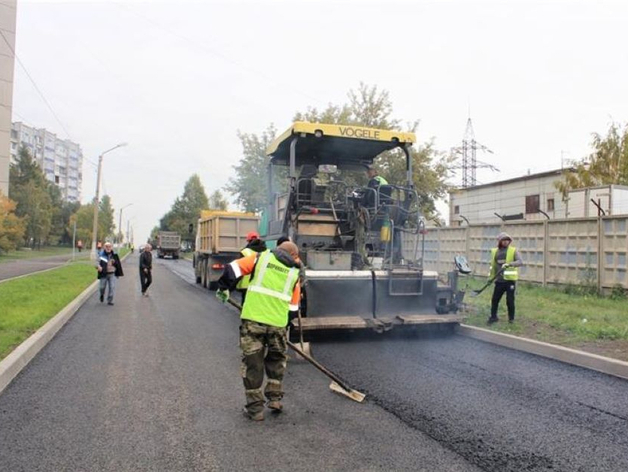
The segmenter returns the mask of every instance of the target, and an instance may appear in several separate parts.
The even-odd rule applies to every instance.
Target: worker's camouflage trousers
[[[265,325],[243,319],[240,328],[240,345],[242,352],[241,374],[243,378],[246,397],[246,408],[249,413],[253,414],[263,411],[264,405],[264,396],[270,401],[282,399],[283,393],[282,384],[287,362],[287,329]],[[267,379],[266,387],[262,390],[265,371]]]

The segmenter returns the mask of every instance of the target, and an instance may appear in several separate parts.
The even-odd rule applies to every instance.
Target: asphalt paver
[[[358,404],[329,391],[328,380],[303,361],[290,360],[286,380],[285,412],[277,416],[267,413],[265,422],[252,422],[241,415],[244,397],[239,371],[238,316],[232,308],[220,304],[210,292],[198,288],[166,268],[178,261],[159,261],[155,264],[154,283],[145,299],[140,293],[136,254],[123,263],[126,276],[120,279],[114,306],[100,303],[95,294],[0,396],[0,471],[93,471],[276,470],[280,471],[351,470],[476,471],[480,468],[376,402]]]

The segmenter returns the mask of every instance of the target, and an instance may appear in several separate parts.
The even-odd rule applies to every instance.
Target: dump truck
[[[457,290],[457,269],[448,274],[448,283],[440,284],[437,272],[423,268],[425,228],[425,221],[420,212],[418,195],[413,182],[411,146],[417,140],[413,133],[344,125],[297,122],[270,144],[267,150],[269,161],[268,174],[269,204],[265,214],[266,225],[262,230],[268,244],[282,236],[287,236],[298,245],[305,271],[299,320],[293,320],[291,332],[308,335],[323,331],[372,330],[380,333],[399,328],[415,328],[426,325],[454,326],[462,320],[456,313],[463,294]],[[403,164],[403,181],[394,185],[367,186],[366,170],[383,152],[394,152]]]
[[[203,211],[197,225],[196,248],[193,259],[193,263],[195,271],[196,282],[206,288],[214,291],[217,287],[217,282],[223,272],[225,266],[242,255],[240,251],[247,245],[246,236],[250,231],[258,231],[259,217],[253,213],[222,211]]]
[[[174,259],[178,259],[181,243],[181,237],[179,233],[170,231],[159,231],[157,238],[157,244],[158,258],[165,258],[166,256],[170,256]]]

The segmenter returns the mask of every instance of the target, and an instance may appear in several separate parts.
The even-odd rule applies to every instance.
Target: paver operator
[[[224,303],[229,299],[229,292],[243,275],[251,275],[247,296],[241,312],[240,345],[242,352],[241,374],[243,378],[246,399],[245,416],[258,422],[264,420],[264,396],[268,400],[267,407],[278,414],[283,408],[281,401],[284,394],[282,384],[287,362],[287,329],[289,314],[298,311],[300,296],[298,249],[294,243],[288,241],[283,243],[273,250],[255,254],[236,260],[228,265],[218,282],[219,289],[215,295]],[[265,371],[267,376],[266,386],[262,390]]]
[[[522,266],[523,262],[518,252],[515,247],[511,245],[512,239],[507,233],[503,232],[498,235],[498,242],[497,247],[491,250],[491,257],[489,278],[495,278],[495,283],[491,305],[491,314],[488,320],[489,324],[499,321],[497,314],[500,301],[504,294],[506,294],[509,322],[514,322],[515,316],[515,300],[516,282],[518,279],[518,267]]]

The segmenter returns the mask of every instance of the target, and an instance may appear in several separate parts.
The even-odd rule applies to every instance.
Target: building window
[[[457,204],[454,208],[454,214],[459,214],[460,212],[459,204],[458,206]]]
[[[547,201],[547,211],[554,211],[555,209],[555,202],[554,198],[548,198]]]
[[[526,214],[529,214],[538,213],[540,209],[540,196],[538,195],[529,195],[531,196],[526,196],[526,210],[525,208]]]

